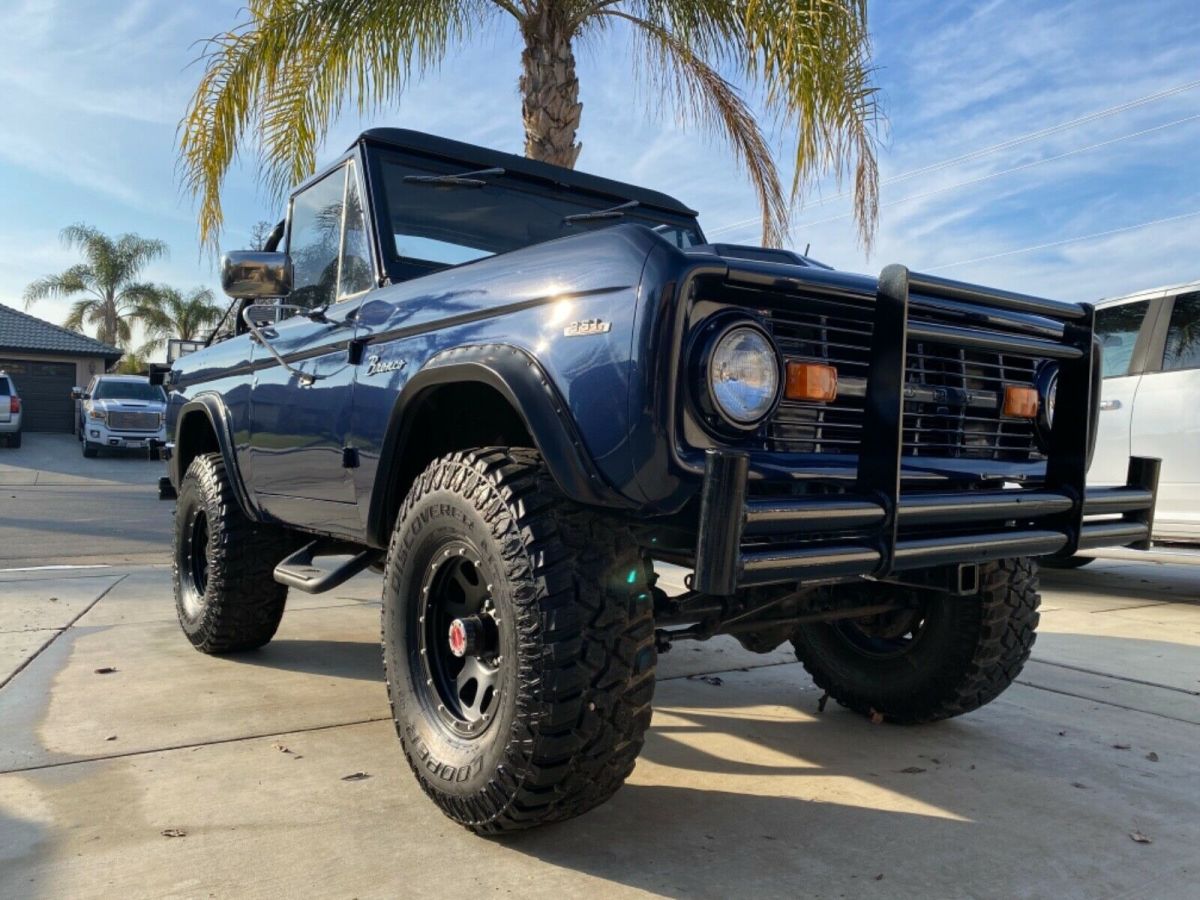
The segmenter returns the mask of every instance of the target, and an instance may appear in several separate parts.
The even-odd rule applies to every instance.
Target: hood
[[[166,405],[164,401],[148,401],[118,398],[91,400],[90,402],[93,409],[109,411],[150,412],[163,412]]]
[[[722,258],[748,260],[758,262],[777,263],[830,270],[832,267],[790,250],[718,243],[699,245],[690,248],[686,251],[688,255],[714,255]]]

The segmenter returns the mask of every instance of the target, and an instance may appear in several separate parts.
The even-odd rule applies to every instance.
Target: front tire
[[[82,455],[86,458],[95,458],[98,456],[99,446],[92,442],[84,440],[82,447]]]
[[[459,453],[434,461],[414,484],[400,512],[388,554],[382,612],[384,660],[393,715],[405,756],[423,789],[448,817],[478,833],[499,833],[577,816],[609,799],[632,771],[650,721],[656,659],[648,565],[626,532],[561,497],[535,451],[520,449],[486,449]]]
[[[793,635],[793,645],[799,659],[819,687],[842,704],[858,712],[905,725],[941,720],[975,710],[994,699],[1015,680],[1030,654],[1036,635],[1039,602],[1037,564],[1027,557],[996,562],[980,566],[980,591],[969,598],[880,584],[878,590],[905,593],[909,608],[862,619],[801,625]]]
[[[220,453],[198,455],[190,464],[179,488],[175,514],[173,569],[177,616],[183,631],[195,648],[210,655],[255,649],[268,643],[277,631],[284,609],[288,589],[273,580],[273,567],[293,549],[294,541],[286,531],[253,523],[242,514]]]

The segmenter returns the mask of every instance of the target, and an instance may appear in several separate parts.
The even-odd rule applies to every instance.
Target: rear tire
[[[534,450],[492,448],[458,453],[434,461],[416,480],[401,509],[388,554],[383,598],[382,637],[390,703],[403,751],[422,788],[448,817],[478,833],[500,833],[577,816],[611,798],[632,770],[650,720],[656,658],[648,566],[628,533],[562,498]],[[449,633],[467,619],[471,640],[460,656]]]
[[[285,530],[253,523],[241,512],[220,453],[198,455],[191,463],[180,485],[175,512],[173,571],[177,614],[183,631],[195,648],[210,655],[255,649],[268,643],[277,631],[284,609],[288,588],[274,581],[273,567],[293,550],[297,540]]]
[[[1034,644],[1039,616],[1037,564],[1029,558],[1005,560],[980,566],[980,592],[967,598],[888,586],[884,589],[903,593],[916,602],[907,622],[896,612],[862,619],[801,625],[792,637],[796,654],[817,685],[842,704],[858,712],[905,725],[941,720],[975,710],[994,699],[1017,678]]]
[[[9,437],[9,446],[12,448],[17,449],[21,447],[22,443],[22,435],[21,431],[18,431]]]

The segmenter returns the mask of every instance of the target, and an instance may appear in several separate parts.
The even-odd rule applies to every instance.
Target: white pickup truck
[[[1142,292],[1097,303],[1095,334],[1103,341],[1103,378],[1100,423],[1095,453],[1088,475],[1089,486],[1124,484],[1130,454],[1162,458],[1158,498],[1152,536],[1156,541],[1200,543],[1200,280],[1187,284]]]

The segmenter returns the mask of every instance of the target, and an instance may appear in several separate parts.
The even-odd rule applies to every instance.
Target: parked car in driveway
[[[1096,331],[1103,345],[1103,378],[1097,444],[1088,479],[1089,487],[1123,484],[1129,454],[1161,457],[1160,493],[1153,526],[1153,540],[1169,542],[1200,542],[1200,399],[1200,280],[1186,284],[1150,290],[1097,303]]]
[[[21,427],[22,417],[21,400],[14,383],[10,376],[5,371],[0,371],[0,438],[4,438],[9,447],[21,447]]]
[[[78,433],[84,457],[96,457],[101,448],[124,449],[146,449],[152,441],[163,441],[165,437],[164,417],[166,405],[164,391],[160,386],[151,384],[148,378],[141,376],[102,375],[94,377],[87,390],[75,389],[71,395],[81,401]]]

